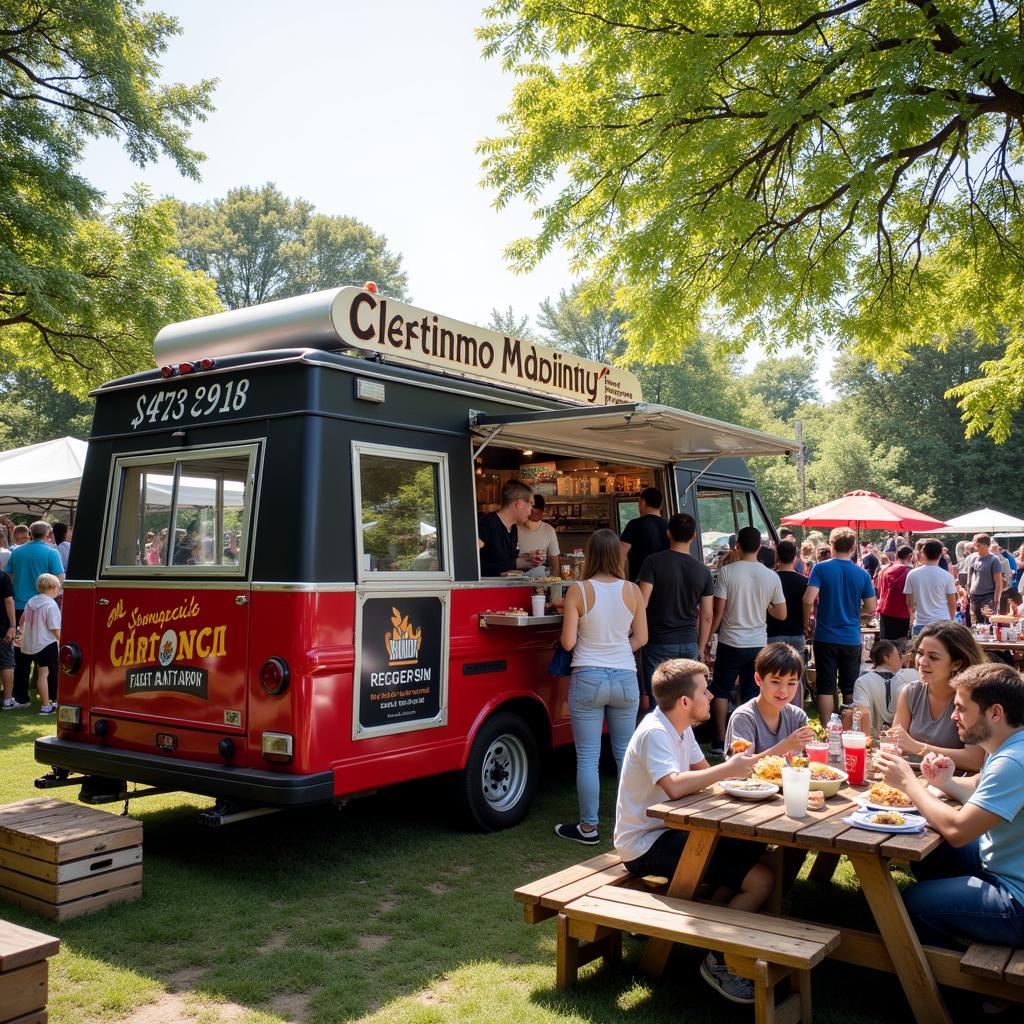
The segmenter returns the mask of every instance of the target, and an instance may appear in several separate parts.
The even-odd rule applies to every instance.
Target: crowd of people
[[[985,622],[998,608],[1017,608],[1024,551],[1009,556],[984,533],[958,546],[954,556],[935,538],[911,544],[894,535],[878,550],[843,526],[799,545],[788,531],[773,549],[753,526],[740,529],[727,551],[708,565],[691,554],[697,525],[690,515],[661,516],[662,496],[650,487],[641,498],[641,515],[620,534],[598,529],[589,540],[581,580],[568,586],[560,644],[571,653],[569,709],[577,751],[578,820],[556,825],[558,836],[591,846],[600,842],[598,768],[602,730],[606,722],[619,778],[613,845],[633,875],[672,877],[689,834],[646,815],[652,804],[689,795],[725,779],[747,777],[760,757],[798,752],[817,736],[804,707],[808,653],[813,651],[815,709],[822,724],[837,711],[856,712],[862,729],[896,743],[904,756],[886,755],[876,761],[887,782],[904,790],[947,844],[914,868],[919,880],[906,891],[906,905],[923,941],[950,946],[962,938],[1024,946],[1024,679],[1010,664],[988,661],[967,624]],[[712,899],[747,911],[763,908],[774,883],[757,844],[720,839],[708,875]],[[728,1000],[753,1003],[752,983],[729,972],[721,956],[710,952],[700,966],[701,976]],[[878,612],[880,637],[863,665],[862,620]],[[916,784],[908,758],[920,760],[920,771],[945,800]],[[693,733],[708,722],[712,728],[710,751],[706,756]],[[515,497],[524,520],[532,507],[528,487]],[[512,540],[504,535],[506,565],[520,565]]]
[[[71,531],[67,524],[38,521],[26,526],[2,517],[0,521],[0,683],[2,687],[2,711],[26,708],[31,705],[29,689],[33,666],[40,703],[39,715],[52,715],[57,711],[55,702],[61,618],[59,599],[70,555]]]

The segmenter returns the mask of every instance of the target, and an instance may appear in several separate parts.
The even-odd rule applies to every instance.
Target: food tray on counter
[[[543,625],[557,625],[562,623],[563,615],[559,613],[546,614],[541,616],[535,616],[527,614],[501,613],[497,612],[493,613],[488,612],[480,615],[480,628],[487,628],[491,626],[504,626],[519,627]]]

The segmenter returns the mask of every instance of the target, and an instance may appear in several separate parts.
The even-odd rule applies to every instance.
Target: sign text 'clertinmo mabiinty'
[[[336,333],[348,344],[357,349],[376,352],[397,363],[493,383],[589,405],[613,405],[642,401],[639,380],[627,371],[447,318],[353,286],[340,289],[331,306],[331,316]]]

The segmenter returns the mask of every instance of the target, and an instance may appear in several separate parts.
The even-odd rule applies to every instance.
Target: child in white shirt
[[[49,698],[49,679],[53,680],[54,689],[56,689],[58,665],[58,648],[61,624],[61,613],[55,599],[61,588],[60,580],[54,574],[42,573],[37,579],[37,594],[27,602],[20,622],[21,634],[20,646],[22,654],[30,657],[37,667],[36,683],[41,702],[40,715],[55,714],[56,706]]]

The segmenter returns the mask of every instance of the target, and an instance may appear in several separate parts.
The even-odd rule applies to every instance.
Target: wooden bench
[[[966,973],[1002,981],[1021,986],[1021,999],[1024,1000],[1024,949],[978,943],[973,943],[960,959],[960,970]]]
[[[48,975],[47,959],[58,952],[60,941],[56,938],[0,920],[0,1021],[4,1024],[45,1024],[47,1019]]]
[[[566,903],[558,913],[556,985],[562,990],[575,982],[579,966],[600,956],[615,961],[621,956],[621,936],[624,931],[723,953],[729,971],[754,982],[756,1024],[811,1024],[810,969],[840,945],[840,933],[836,929],[731,909],[714,904],[694,902],[615,885],[604,885]],[[774,991],[776,984],[789,978],[792,991],[776,1006]]]
[[[524,919],[527,923],[534,924],[555,916],[566,904],[577,898],[605,885],[632,885],[638,882],[622,864],[621,859],[613,852],[598,855],[585,861],[515,889],[514,898],[524,906]]]

